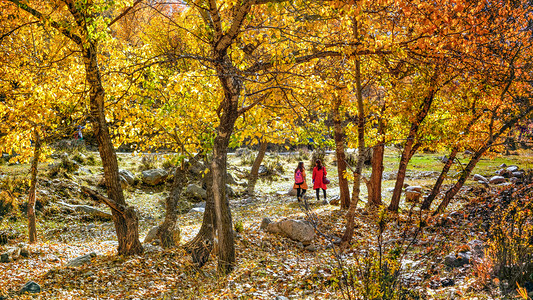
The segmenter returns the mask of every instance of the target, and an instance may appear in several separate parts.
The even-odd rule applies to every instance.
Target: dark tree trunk
[[[430,193],[423,202],[421,208],[425,210],[429,210],[432,203],[438,194],[446,176],[448,173],[458,152],[458,147],[454,147],[451,152],[448,158],[448,160],[445,164],[439,176]]]
[[[382,203],[382,194],[381,196],[382,188],[382,177],[384,168],[383,164],[384,152],[384,139],[381,139],[379,143],[373,147],[372,162],[372,172],[369,180],[367,185],[368,193],[368,208],[379,207]],[[380,124],[380,128],[382,127]]]
[[[334,137],[336,148],[337,167],[339,183],[340,193],[340,203],[341,209],[346,210],[350,207],[350,195],[349,190],[348,181],[345,177],[346,170],[347,166],[345,152],[345,135],[342,126],[342,122],[339,111],[342,99],[339,95],[335,100],[333,111],[334,133]]]
[[[41,150],[41,138],[37,127],[34,130],[34,151],[33,160],[31,164],[31,180],[29,192],[27,211],[28,221],[28,229],[29,243],[34,243],[37,241],[36,218],[35,214],[36,192],[37,179],[38,167],[38,163],[40,158]]]
[[[250,174],[247,189],[247,193],[252,196],[255,192],[255,187],[258,177],[259,169],[266,153],[268,143],[264,142],[262,142],[259,149],[258,153],[254,161]]]
[[[201,227],[197,235],[183,247],[190,253],[191,253],[193,261],[198,267],[202,267],[208,260],[214,246],[214,241],[216,221],[215,209],[212,186],[212,173],[208,172],[206,180],[208,182],[207,189],[207,199]]]
[[[97,61],[97,48],[95,43],[89,43],[84,47],[83,56],[86,73],[86,79],[89,84],[90,117],[93,127],[93,131],[97,141],[100,155],[104,169],[104,174],[108,197],[113,200],[119,205],[126,206],[126,204],[120,182],[116,154],[105,118],[105,92],[102,85],[100,73]],[[128,255],[139,254],[143,252],[142,246],[139,240],[138,229],[138,218],[133,208],[129,207],[123,215],[112,209],[114,223],[117,235],[118,243],[118,253],[121,255]]]
[[[400,199],[405,178],[407,166],[411,158],[415,151],[413,151],[413,146],[416,135],[421,124],[429,112],[431,106],[436,92],[437,91],[436,86],[438,75],[439,77],[440,68],[436,67],[433,75],[430,81],[430,88],[427,95],[424,99],[421,108],[418,113],[415,121],[411,125],[409,133],[407,137],[405,146],[400,160],[398,172],[394,189],[390,205],[389,205],[388,209],[393,212],[397,212],[399,208]]]
[[[164,222],[158,227],[157,235],[163,248],[169,248],[177,246],[179,241],[175,235],[173,234],[179,230],[177,223],[177,204],[182,193],[183,187],[186,182],[186,174],[188,170],[189,163],[183,163],[181,167],[176,167],[175,173],[170,195],[166,200],[166,212]]]

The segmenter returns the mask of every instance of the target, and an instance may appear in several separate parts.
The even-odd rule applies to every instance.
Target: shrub
[[[1,190],[0,193],[0,220],[4,218],[4,217],[17,210],[18,208],[18,202],[17,198],[13,197],[12,194],[5,190]]]
[[[498,277],[502,283],[506,281],[512,285],[511,287],[516,288],[515,284],[522,285],[529,281],[533,281],[533,203],[531,199],[533,196],[533,188],[528,184],[517,190],[512,188],[502,191],[499,207],[495,212],[489,232],[488,250],[490,259],[492,259],[494,275]]]

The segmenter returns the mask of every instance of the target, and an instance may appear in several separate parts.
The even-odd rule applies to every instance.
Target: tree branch
[[[81,189],[84,193],[88,194],[92,199],[98,202],[103,202],[111,208],[111,209],[124,216],[125,214],[126,209],[124,206],[117,203],[115,201],[108,198],[100,194],[96,191],[82,185]]]
[[[119,15],[108,24],[108,27],[111,27],[112,25],[123,17],[127,14],[138,4],[142,2],[142,0],[136,0],[134,4],[126,9]]]

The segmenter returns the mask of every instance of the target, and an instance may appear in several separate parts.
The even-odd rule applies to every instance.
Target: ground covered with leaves
[[[272,155],[264,162],[268,169],[279,169],[273,176],[265,177],[259,182],[257,196],[245,196],[242,186],[234,186],[236,195],[230,201],[236,232],[237,266],[229,276],[219,276],[216,271],[216,252],[206,265],[199,270],[182,248],[166,250],[154,244],[144,244],[145,252],[142,256],[121,257],[116,254],[116,240],[112,222],[61,208],[55,202],[86,203],[76,192],[77,185],[96,184],[95,175],[63,174],[40,184],[40,198],[47,199],[38,215],[39,243],[25,246],[29,254],[14,261],[0,264],[0,298],[84,299],[381,299],[481,299],[514,298],[517,294],[529,292],[530,280],[504,277],[506,268],[520,267],[520,272],[528,272],[529,265],[503,263],[497,256],[509,262],[510,257],[502,257],[497,247],[523,238],[527,235],[505,237],[508,228],[500,227],[500,244],[494,242],[498,224],[510,224],[507,208],[522,211],[528,201],[516,202],[530,196],[531,188],[526,181],[519,186],[512,184],[487,187],[471,181],[445,214],[433,216],[430,212],[421,212],[417,203],[405,203],[399,215],[392,215],[383,210],[368,212],[361,206],[357,212],[354,242],[351,248],[341,253],[337,243],[344,230],[345,214],[339,207],[315,201],[314,195],[307,195],[308,207],[286,194],[292,182],[291,169],[296,161],[306,159],[300,155],[290,158]],[[149,187],[135,186],[127,188],[127,199],[139,209],[141,238],[153,226],[159,224],[164,216],[164,206],[160,204],[168,194],[167,186]],[[310,248],[284,237],[267,233],[260,229],[261,220],[266,217],[276,221],[285,218],[308,220],[316,226],[317,238]],[[3,216],[0,229],[4,236],[0,250],[26,242],[25,216],[21,213],[12,212]],[[182,244],[194,237],[200,228],[202,213],[189,212],[179,215]],[[427,170],[417,170],[415,162],[410,179],[411,184],[431,186],[434,174],[427,176]],[[120,154],[122,167],[134,170],[142,163],[140,158]],[[38,283],[42,291],[37,294],[19,294],[21,287],[30,280]],[[77,267],[66,266],[72,259],[92,252],[96,254],[90,262]],[[249,168],[242,157],[229,159],[235,171],[246,173]],[[1,171],[8,177],[20,172],[24,167],[3,165]],[[524,230],[531,230],[531,216],[526,214],[517,220]],[[333,199],[339,192],[333,179],[328,198]],[[493,172],[502,161],[495,161],[482,171]],[[84,166],[97,175],[99,166],[97,160],[93,166]],[[532,251],[526,244],[517,253]],[[394,182],[384,181],[386,191]],[[330,164],[326,166],[332,174],[334,166]],[[384,201],[391,195],[385,192]],[[19,196],[23,199],[22,187]]]

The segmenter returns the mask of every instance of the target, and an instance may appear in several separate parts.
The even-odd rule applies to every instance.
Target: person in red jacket
[[[319,193],[321,188],[323,191],[324,196],[324,200],[326,200],[326,192],[327,186],[325,182],[324,183],[324,179],[327,175],[327,172],[325,168],[322,164],[320,160],[321,159],[317,159],[315,163],[315,168],[314,166],[312,177],[313,183],[313,187],[316,191],[317,202],[318,200],[319,202]]]

